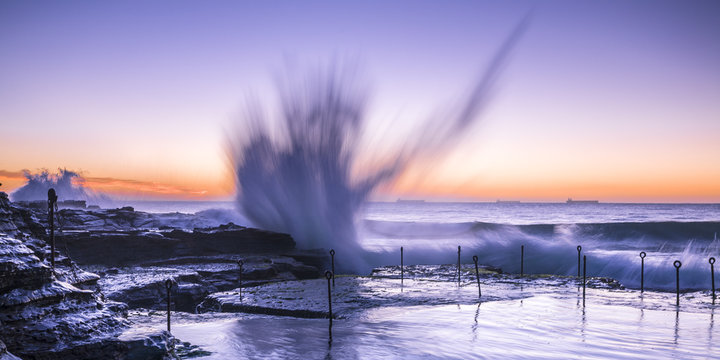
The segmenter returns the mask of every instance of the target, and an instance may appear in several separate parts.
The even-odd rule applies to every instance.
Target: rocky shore
[[[51,269],[47,214],[45,209],[12,204],[5,193],[0,192],[0,359],[175,359],[189,344],[184,344],[162,328],[138,331],[127,318],[128,309],[166,310],[166,280],[172,281],[171,295],[173,311],[196,312],[199,305],[214,293],[282,281],[319,278],[328,260],[325,251],[297,251],[291,236],[229,224],[217,225],[209,214],[148,214],[127,207],[119,209],[63,209],[58,212],[56,222],[56,269]]]

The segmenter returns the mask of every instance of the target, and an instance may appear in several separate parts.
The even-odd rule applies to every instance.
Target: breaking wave
[[[404,246],[406,263],[422,264],[453,263],[457,260],[457,246],[462,244],[462,262],[471,263],[472,255],[478,255],[480,263],[495,266],[511,273],[520,273],[520,247],[524,245],[524,273],[532,274],[577,275],[577,245],[582,246],[582,254],[587,256],[589,275],[615,278],[628,288],[640,288],[640,251],[646,252],[644,283],[646,289],[675,290],[675,269],[672,264],[676,260],[681,260],[681,287],[686,290],[709,289],[711,284],[709,257],[720,258],[720,242],[716,239],[720,229],[720,222],[714,221],[694,222],[631,222],[564,224],[513,225],[475,222],[454,223],[392,222],[365,220],[361,231],[367,250],[376,254],[375,261],[378,265],[398,262],[398,247]]]
[[[12,201],[35,201],[48,199],[48,189],[55,188],[59,201],[68,200],[84,200],[93,204],[106,203],[110,203],[111,199],[107,196],[91,190],[84,186],[84,179],[79,173],[65,169],[58,169],[58,173],[50,173],[47,169],[35,174],[25,169],[23,173],[27,181],[25,185],[19,188],[10,194]]]

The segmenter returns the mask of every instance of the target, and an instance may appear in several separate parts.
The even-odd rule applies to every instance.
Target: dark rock
[[[59,256],[54,273],[47,262],[49,248],[39,237],[45,237],[45,231],[29,210],[16,207],[7,201],[7,196],[0,192],[0,225],[4,234],[0,236],[0,337],[4,343],[0,348],[0,359],[13,359],[7,350],[25,359],[125,359],[136,353],[146,354],[142,358],[166,358],[171,354],[157,345],[165,339],[142,340],[146,345],[121,340],[117,337],[128,327],[127,305],[104,300],[94,289],[99,276],[80,269],[66,257]]]
[[[8,352],[5,344],[0,340],[0,360],[19,360],[21,359]]]
[[[140,331],[134,330],[125,333],[120,336],[118,340],[124,345],[126,351],[123,358],[127,360],[158,360],[171,358],[169,355],[173,349],[173,345],[175,341],[171,334],[165,331],[142,329]]]
[[[195,312],[197,306],[211,293],[238,288],[242,279],[242,287],[252,287],[269,282],[319,277],[320,273],[319,269],[302,264],[288,257],[255,255],[244,258],[243,272],[241,276],[236,257],[194,257],[173,259],[147,264],[141,267],[128,267],[107,271],[98,284],[108,299],[127,303],[130,308],[142,308],[162,310],[166,309],[166,289],[164,283],[168,278],[178,285],[173,286],[171,294],[173,310],[191,312]]]
[[[107,266],[126,266],[183,257],[213,256],[233,254],[273,253],[292,250],[296,244],[289,235],[249,228],[224,230],[216,229],[209,231],[204,229],[191,232],[175,229],[168,232],[124,231],[92,231],[67,233],[63,235],[63,239],[73,260],[81,264],[101,264]]]

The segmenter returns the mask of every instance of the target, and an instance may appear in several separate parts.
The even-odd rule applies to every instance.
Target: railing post
[[[580,277],[580,268],[581,254],[582,246],[578,245],[577,247],[578,257],[577,276],[578,277]]]
[[[173,283],[171,279],[167,279],[165,283],[165,285],[167,292],[167,331],[170,332],[171,330],[171,290]]]
[[[681,261],[677,260],[675,261],[674,261],[673,265],[676,269],[676,306],[679,306],[680,286],[679,274],[679,270],[682,265]]]
[[[712,297],[714,301],[716,298],[715,290],[714,271],[714,264],[716,259],[714,257],[710,257],[709,259],[709,263],[711,268],[711,281]]]
[[[639,255],[641,259],[641,293],[644,292],[644,259],[646,256],[646,254],[643,250]]]
[[[583,255],[583,306],[585,306],[586,284],[586,257],[587,256]]]
[[[479,278],[478,259],[478,258],[475,254],[472,259],[473,259],[475,265],[476,275],[477,285],[478,283],[479,298],[481,298],[481,288]]]
[[[460,261],[461,255],[461,246],[458,246],[458,253],[457,272],[457,276],[458,286],[460,285],[460,281],[461,259]]]
[[[333,288],[335,285],[335,280],[334,276],[335,272],[334,261],[335,250],[333,249],[332,248],[329,252],[331,256],[331,265],[332,283]]]
[[[400,248],[401,262],[400,266],[401,270],[401,286],[404,281],[404,262],[403,247]]]
[[[523,277],[524,273],[524,245],[521,245],[521,256],[520,273],[521,277]]]
[[[331,280],[334,276],[334,274],[330,271],[325,271],[325,276],[327,280],[328,288],[328,298],[329,314],[329,318],[331,322],[333,318],[332,306],[331,289]]]

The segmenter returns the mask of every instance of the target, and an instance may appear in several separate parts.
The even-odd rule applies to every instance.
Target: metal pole
[[[48,190],[48,204],[49,216],[51,251],[51,264],[53,273],[55,269],[55,245],[54,222],[54,208],[58,198],[53,187]]]
[[[646,253],[644,251],[639,253],[639,255],[641,259],[641,293],[644,292],[644,258],[646,257]]]
[[[239,278],[238,276],[239,284],[238,289],[240,298],[242,301],[242,277],[244,261],[241,259],[240,258],[237,262],[239,266]]]
[[[457,277],[458,285],[460,285],[460,270],[461,264],[460,260],[461,254],[461,246],[458,246],[458,253],[457,272]]]
[[[473,259],[475,265],[476,275],[477,285],[478,283],[479,298],[481,298],[481,290],[479,278],[478,259],[478,258],[475,254],[472,259]]]
[[[679,273],[679,269],[682,265],[682,264],[679,260],[675,260],[673,264],[676,269],[676,306],[679,306],[680,286]]]
[[[404,270],[403,247],[400,248],[401,258],[401,284],[403,283],[404,279]]]
[[[577,247],[578,257],[577,275],[578,278],[580,275],[580,268],[581,254],[582,246],[578,245]]]
[[[171,330],[171,296],[172,280],[168,279],[167,279],[165,283],[165,286],[167,290],[167,331],[170,332]]]
[[[586,286],[586,256],[583,255],[583,306],[585,306],[585,302]]]
[[[330,281],[334,276],[334,274],[330,271],[325,271],[325,276],[327,280],[328,286],[328,296],[329,314],[329,318],[331,322],[333,317],[332,307],[331,288]]]
[[[714,271],[714,264],[716,259],[714,257],[710,257],[709,260],[709,261],[711,268],[711,277],[712,291],[712,295],[714,301],[716,298],[715,290]]]
[[[333,249],[331,249],[329,253],[330,253],[331,257],[331,268],[332,274],[331,272],[332,278],[332,285],[334,288],[335,284],[335,281],[334,276],[335,272],[334,261],[335,250]]]
[[[520,272],[521,278],[524,274],[524,245],[521,245],[521,261]]]

